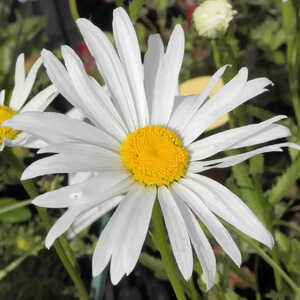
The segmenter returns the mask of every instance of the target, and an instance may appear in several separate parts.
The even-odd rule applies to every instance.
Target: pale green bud
[[[216,38],[224,34],[228,28],[229,24],[233,17],[237,12],[232,9],[232,5],[226,0],[206,0],[195,9],[193,13],[193,17],[194,25],[200,36],[203,36],[209,38]]]

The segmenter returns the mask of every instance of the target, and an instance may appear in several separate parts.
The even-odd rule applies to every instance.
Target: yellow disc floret
[[[160,126],[146,126],[146,127],[138,129],[128,135],[126,139],[122,143],[120,151],[122,160],[127,170],[131,172],[135,180],[146,185],[168,185],[174,181],[179,179],[185,175],[189,160],[189,155],[182,145],[180,138],[171,130]]]
[[[17,135],[20,132],[12,129],[8,127],[2,127],[1,125],[3,121],[10,119],[13,115],[17,113],[18,112],[6,106],[0,106],[0,144],[2,143],[3,139],[3,138],[14,139]]]

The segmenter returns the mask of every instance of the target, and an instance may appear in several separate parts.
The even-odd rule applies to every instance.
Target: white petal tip
[[[49,250],[52,245],[54,242],[54,240],[53,240],[48,237],[49,233],[48,234],[45,241],[45,247]]]
[[[121,274],[123,275],[119,278],[113,278],[111,275],[111,282],[113,285],[117,285],[121,280],[123,278],[124,274]]]
[[[23,180],[27,180],[32,178],[35,176],[30,176],[32,175],[28,172],[26,172],[26,169],[21,176],[20,180],[21,178],[22,182]]]

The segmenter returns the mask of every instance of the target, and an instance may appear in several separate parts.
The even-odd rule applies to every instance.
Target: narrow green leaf
[[[270,191],[269,195],[269,199],[268,199],[271,204],[274,204],[280,201],[288,192],[291,188],[296,182],[296,181],[300,176],[300,157],[298,157],[293,163],[286,171],[284,174],[279,177],[276,183],[272,188]]]
[[[275,115],[267,110],[256,106],[251,105],[247,105],[246,109],[249,114],[261,120],[265,120],[274,117]]]
[[[264,169],[264,159],[262,154],[260,154],[250,159],[250,173],[253,175],[258,174],[262,174]]]

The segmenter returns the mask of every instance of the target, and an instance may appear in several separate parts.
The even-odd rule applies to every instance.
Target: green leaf
[[[262,174],[264,169],[264,159],[262,154],[260,154],[250,159],[250,173],[253,175],[258,174]]]
[[[291,248],[288,256],[289,260],[287,264],[287,267],[288,271],[293,273],[300,274],[299,261],[300,263],[300,241],[296,240],[297,239],[292,239],[290,242]]]
[[[296,182],[296,181],[300,176],[300,157],[298,157],[286,171],[283,175],[278,178],[277,182],[272,188],[269,194],[269,199],[268,199],[271,204],[274,204],[280,201],[289,191]]]
[[[140,12],[142,8],[144,0],[132,0],[129,5],[129,13],[132,23],[135,24],[138,18]]]
[[[261,120],[265,120],[274,117],[275,115],[267,110],[263,109],[262,108],[251,105],[247,105],[246,109],[249,114]]]
[[[31,216],[31,211],[26,208],[22,207],[9,212],[4,213],[0,215],[0,222],[9,223],[14,223],[23,222],[29,220]],[[5,207],[10,206],[17,203],[17,201],[15,199],[11,198],[0,198],[0,208],[4,208]]]
[[[275,230],[275,239],[280,249],[280,251],[287,252],[289,250],[290,246],[290,242],[289,240],[284,234],[277,230],[276,232]]]

